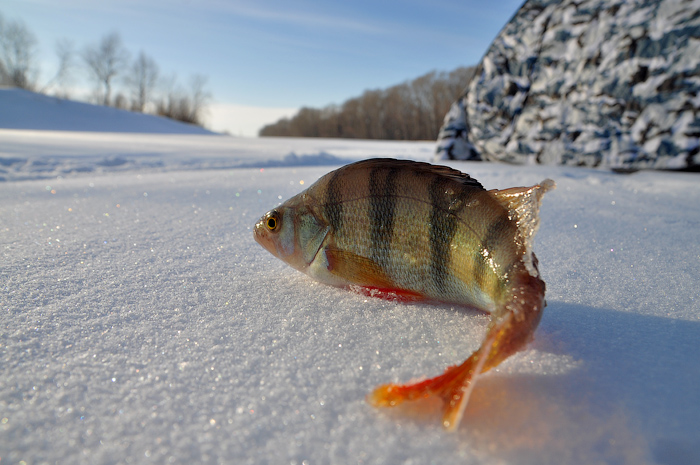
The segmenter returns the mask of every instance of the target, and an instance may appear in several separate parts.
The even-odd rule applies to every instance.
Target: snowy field
[[[549,301],[533,344],[478,381],[459,431],[449,434],[440,427],[440,404],[425,401],[392,410],[374,410],[363,399],[376,385],[441,373],[447,365],[463,361],[481,342],[489,317],[468,309],[426,304],[405,304],[369,298],[314,283],[270,255],[253,241],[252,225],[267,210],[306,187],[323,174],[347,162],[376,155],[429,160],[435,144],[299,139],[239,139],[224,136],[121,134],[0,130],[0,433],[1,464],[233,463],[240,464],[700,464],[700,181],[696,173],[645,172],[627,175],[584,169],[453,162],[491,189],[533,184],[549,176],[559,187],[545,196],[536,247]]]

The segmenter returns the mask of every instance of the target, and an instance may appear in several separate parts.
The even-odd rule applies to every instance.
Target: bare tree
[[[191,117],[189,122],[196,124],[201,125],[203,121],[206,106],[211,98],[211,93],[206,88],[208,78],[204,75],[196,74],[190,78],[190,94],[192,102]]]
[[[4,18],[0,12],[0,85],[10,85],[10,80],[9,73],[5,64],[4,55],[4,46],[6,30],[6,26]]]
[[[156,101],[156,114],[174,119],[174,109],[176,105],[175,102],[181,97],[181,91],[176,87],[177,77],[174,73],[169,76],[163,77],[159,86],[160,90],[160,95]]]
[[[21,21],[14,21],[6,22],[0,15],[0,82],[26,89],[30,89],[34,87],[37,71],[34,61],[37,42],[36,37]]]
[[[290,128],[290,119],[285,117],[279,120],[275,123],[267,125],[260,129],[259,136],[264,137],[293,137]]]
[[[141,51],[139,55],[132,65],[130,73],[126,81],[132,92],[132,109],[143,113],[147,103],[153,98],[153,94],[158,83],[159,67],[152,58]]]
[[[102,96],[102,105],[110,105],[113,79],[117,76],[128,66],[129,54],[123,45],[120,37],[118,33],[114,32],[103,37],[99,44],[85,48],[82,54],[82,58],[98,84],[99,89],[97,95]]]
[[[42,93],[47,93],[53,86],[57,86],[59,89],[58,94],[63,97],[67,97],[68,93],[65,89],[66,80],[69,80],[71,72],[74,66],[74,47],[72,41],[66,39],[62,39],[56,42],[55,52],[59,61],[59,65],[55,74],[43,87],[40,91]]]
[[[121,109],[127,110],[129,106],[129,101],[127,97],[122,93],[118,92],[115,96],[112,103],[112,106],[116,108]]]
[[[164,87],[167,89],[164,95],[157,103],[157,113],[162,116],[188,123],[202,125],[203,114],[211,95],[205,88],[207,79],[204,75],[196,75],[191,78],[189,92],[176,85],[176,77],[166,78]]]
[[[329,106],[321,110],[302,108],[293,118],[286,118],[260,129],[259,136],[332,137],[405,140],[433,140],[437,137],[442,119],[452,103],[459,95],[473,75],[473,68],[460,68],[448,73],[431,72],[412,80],[391,87],[385,90],[367,90],[359,97],[349,99],[340,106]]]

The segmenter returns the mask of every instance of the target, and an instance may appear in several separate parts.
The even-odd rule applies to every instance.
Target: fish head
[[[254,239],[269,252],[295,269],[305,272],[320,250],[329,231],[330,227],[314,211],[313,205],[308,204],[305,194],[294,197],[278,207],[268,211],[254,226]]]

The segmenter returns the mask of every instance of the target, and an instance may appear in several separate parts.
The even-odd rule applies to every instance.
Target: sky
[[[433,70],[446,71],[477,64],[493,39],[522,4],[522,0],[501,0],[497,2],[432,0],[359,0],[351,2],[336,2],[324,0],[300,0],[292,2],[279,0],[240,1],[236,0],[102,0],[2,0],[0,12],[7,20],[22,20],[38,39],[37,58],[41,68],[40,83],[48,80],[56,70],[55,44],[62,39],[69,39],[78,51],[98,42],[107,33],[118,32],[125,46],[134,57],[142,50],[157,62],[163,75],[176,77],[184,86],[194,73],[208,76],[207,87],[212,96],[207,123],[211,129],[244,136],[254,136],[262,125],[271,123],[284,116],[291,116],[304,105],[319,108],[357,96],[367,89],[385,88],[419,76]],[[85,89],[92,84],[76,77],[75,86]]]

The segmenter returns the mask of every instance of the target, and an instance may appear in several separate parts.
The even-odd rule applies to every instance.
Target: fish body
[[[274,255],[320,282],[343,287],[357,286],[415,299],[432,300],[478,308],[491,314],[491,323],[481,347],[461,365],[449,368],[442,375],[413,384],[381,386],[367,398],[374,406],[393,406],[405,401],[436,395],[446,402],[442,425],[451,430],[458,426],[476,377],[519,350],[530,340],[539,321],[544,304],[545,285],[538,272],[536,256],[531,251],[532,240],[538,227],[538,213],[542,194],[555,186],[550,179],[532,187],[488,191],[474,178],[451,168],[418,162],[388,159],[370,159],[347,165],[322,177],[310,187],[264,215],[254,227],[254,238]]]

